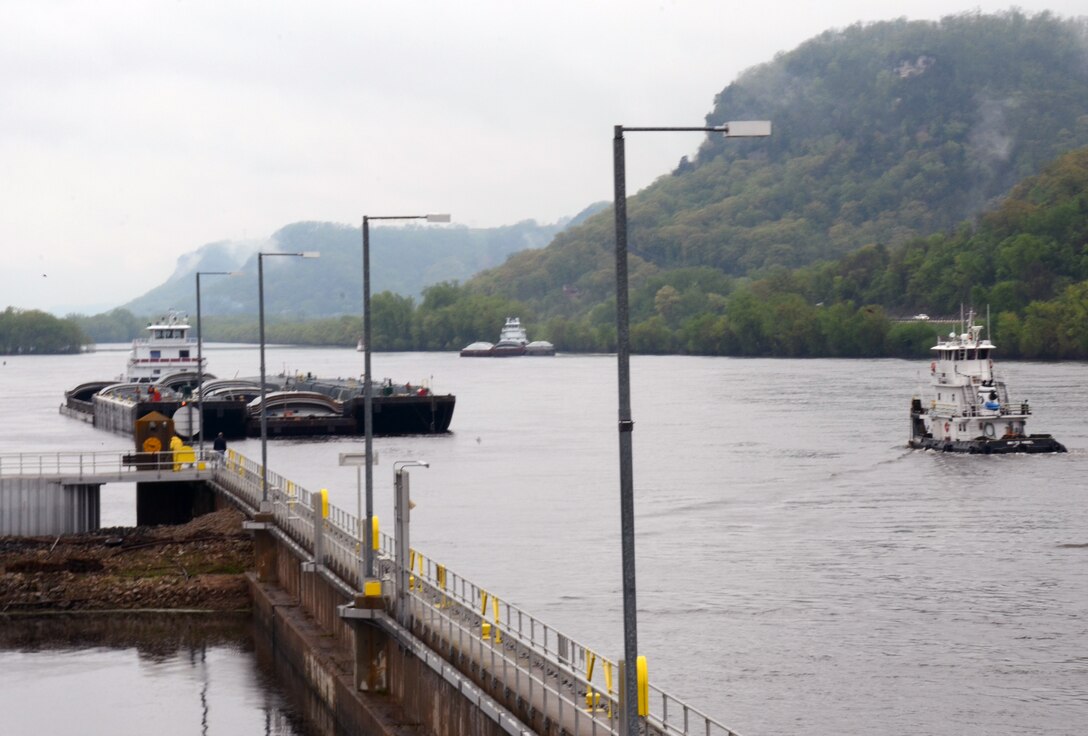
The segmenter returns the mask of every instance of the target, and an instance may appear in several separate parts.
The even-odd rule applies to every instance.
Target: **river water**
[[[1088,461],[1088,367],[1083,363],[998,363],[1013,399],[1032,402],[1031,431],[1053,433],[1071,452],[1052,456],[953,456],[907,450],[909,401],[928,378],[928,363],[893,360],[781,360],[635,356],[632,360],[639,647],[655,684],[744,734],[1071,734],[1088,721],[1088,511],[1083,490]],[[449,436],[376,438],[375,508],[387,532],[392,522],[392,467],[395,460],[427,460],[431,468],[412,468],[412,543],[420,551],[612,659],[622,656],[615,356],[565,356],[503,360],[465,359],[446,353],[374,354],[374,373],[458,396]],[[0,451],[130,449],[131,438],[104,433],[57,414],[63,388],[121,372],[125,353],[102,351],[75,357],[8,357],[0,372]],[[332,503],[354,513],[358,497],[356,469],[338,466],[338,452],[361,449],[359,439],[270,442],[269,467],[309,489],[329,488]],[[347,377],[361,373],[362,356],[352,350],[268,347],[268,371]],[[253,347],[207,346],[210,370],[220,377],[257,374],[260,359]],[[103,488],[103,524],[133,523],[133,489]],[[259,441],[245,440],[231,447],[259,461]],[[0,688],[0,713],[14,706]]]

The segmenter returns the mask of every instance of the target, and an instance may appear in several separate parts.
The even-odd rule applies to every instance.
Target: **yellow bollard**
[[[409,563],[408,567],[409,575],[409,590],[415,590],[415,577],[413,573],[415,567],[416,551],[413,549],[409,549]]]
[[[329,508],[328,493],[327,489],[323,488],[320,490],[321,510],[322,519],[327,519],[329,514]]]
[[[491,625],[486,619],[487,611],[488,593],[482,589],[480,590],[481,600],[481,616],[482,620],[481,627],[481,635],[483,639],[488,640],[490,639],[491,629]]]
[[[599,709],[600,694],[593,689],[592,680],[596,656],[593,652],[586,650],[587,660],[587,672],[586,679],[589,684],[585,695],[586,707],[587,711],[591,712]]]
[[[442,592],[442,596],[441,601],[438,605],[439,608],[445,608],[449,606],[449,602],[446,595],[446,568],[442,565],[436,565],[436,577],[438,586]]]
[[[647,662],[645,656],[638,656],[636,669],[637,679],[638,715],[644,717],[648,715],[649,711],[649,692]]]
[[[613,690],[612,667],[612,663],[606,660],[603,663],[606,686],[609,698],[608,703],[608,715],[610,719],[612,716],[612,696],[614,695]]]
[[[376,515],[372,517],[372,550],[379,550],[380,546],[379,533],[379,520]]]
[[[499,602],[496,596],[492,596],[492,610],[494,622],[494,643],[501,643],[502,639],[501,634],[501,630],[499,627],[500,620],[499,607]]]

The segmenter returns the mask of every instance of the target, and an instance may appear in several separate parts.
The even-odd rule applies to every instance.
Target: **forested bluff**
[[[635,352],[778,357],[915,357],[927,355],[938,329],[909,316],[958,317],[963,306],[992,314],[990,336],[1006,358],[1088,360],[1088,27],[1084,21],[1011,13],[955,16],[936,22],[890,21],[828,32],[744,74],[718,94],[708,124],[751,118],[773,120],[774,135],[758,142],[707,137],[696,156],[629,199],[632,343]],[[465,281],[432,284],[417,299],[386,291],[372,298],[374,350],[456,350],[475,340],[494,340],[506,316],[520,316],[532,339],[550,339],[562,352],[607,352],[615,349],[612,211],[607,209],[560,233],[546,246],[516,252],[502,264]],[[125,341],[140,334],[149,316],[120,311],[59,319],[11,308],[0,315],[0,352],[66,352],[87,341]],[[354,345],[362,334],[361,316],[342,305],[322,316],[316,304],[309,319],[286,321],[282,305],[267,322],[268,341],[310,345]],[[205,340],[257,342],[256,308],[240,313],[204,313]],[[341,274],[308,273],[296,293],[344,292],[332,278],[358,279],[356,269],[340,268]]]

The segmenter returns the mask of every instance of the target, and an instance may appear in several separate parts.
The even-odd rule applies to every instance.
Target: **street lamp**
[[[262,475],[262,492],[261,513],[269,511],[267,480],[267,412],[265,404],[266,395],[265,340],[263,271],[263,257],[286,256],[306,258],[319,258],[321,253],[313,252],[258,252],[259,309],[260,372],[260,423],[261,431]]]
[[[410,539],[409,535],[411,502],[409,488],[409,476],[405,469],[412,467],[430,467],[427,461],[411,460],[394,462],[395,516],[395,530],[397,582],[398,618],[403,622],[403,616],[407,606],[406,600],[411,572],[410,565]]]
[[[199,392],[197,399],[198,408],[197,412],[198,454],[198,459],[203,462],[204,456],[203,393],[203,378],[204,360],[202,354],[201,276],[216,275],[238,276],[240,272],[199,272],[195,273],[196,290],[197,333],[198,355],[198,371],[197,388]]]
[[[630,402],[630,350],[628,288],[628,260],[624,132],[717,132],[729,137],[765,137],[771,134],[771,121],[735,121],[712,127],[636,127],[614,126],[613,152],[614,156],[616,305],[619,406],[618,430],[619,438],[623,608],[625,675],[623,679],[623,707],[621,713],[622,732],[627,736],[638,735],[638,683],[635,674],[637,666],[637,630],[636,609],[632,451],[633,424]]]
[[[364,351],[364,417],[365,453],[367,460],[365,474],[365,485],[366,519],[364,527],[365,540],[364,549],[364,562],[365,578],[363,584],[364,595],[366,590],[366,581],[374,579],[374,556],[372,546],[373,484],[372,456],[373,430],[371,364],[371,313],[370,302],[369,221],[374,220],[423,220],[433,223],[450,223],[450,214],[429,214],[405,216],[362,216],[362,228]]]

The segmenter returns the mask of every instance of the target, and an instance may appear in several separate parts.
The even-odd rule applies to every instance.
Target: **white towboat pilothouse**
[[[995,377],[992,357],[995,347],[988,339],[980,339],[982,325],[973,325],[974,317],[972,312],[967,319],[968,331],[958,335],[952,331],[945,340],[940,338],[932,349],[938,354],[930,366],[933,395],[927,410],[918,396],[911,400],[909,447],[954,452],[991,454],[1065,452],[1066,448],[1049,434],[1027,434],[1026,424],[1031,412],[1027,401],[1010,400],[1005,383]]]
[[[147,325],[147,337],[134,340],[123,381],[137,383],[153,383],[168,374],[191,371],[196,373],[199,368],[196,339],[189,336],[190,325],[187,316],[179,312],[172,311]]]

